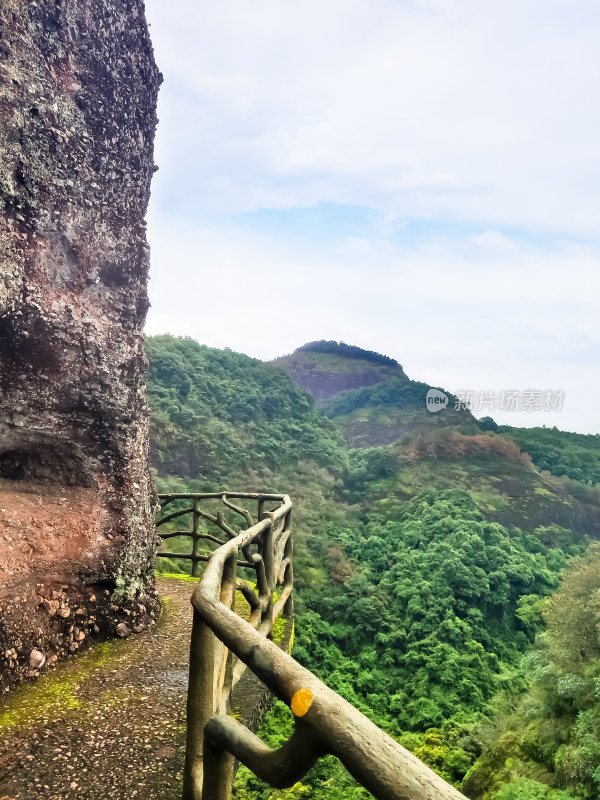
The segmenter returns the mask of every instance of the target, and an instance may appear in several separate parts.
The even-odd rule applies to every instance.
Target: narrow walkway
[[[192,584],[186,581],[161,579],[158,584],[166,605],[160,620],[153,629],[125,640],[102,644],[87,653],[60,665],[33,685],[22,686],[0,702],[0,800],[37,800],[41,798],[104,800],[108,798],[142,798],[146,800],[180,800],[184,747],[185,700],[192,613],[190,603]]]

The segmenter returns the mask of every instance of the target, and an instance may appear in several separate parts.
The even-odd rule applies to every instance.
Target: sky
[[[453,391],[563,391],[561,411],[494,411],[496,421],[514,425],[550,425],[586,433],[599,433],[600,289],[600,73],[600,5],[594,0],[301,0],[222,0],[212,3],[189,0],[145,0],[156,59],[165,79],[160,93],[155,175],[148,218],[151,252],[150,309],[146,332],[191,336],[202,343],[270,360],[314,339],[339,340],[396,357],[410,377]]]

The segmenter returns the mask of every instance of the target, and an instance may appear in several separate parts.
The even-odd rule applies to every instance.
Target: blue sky
[[[599,391],[600,320],[597,311],[600,282],[600,60],[597,55],[600,5],[578,0],[526,0],[483,3],[478,0],[326,0],[195,3],[188,0],[146,0],[157,60],[165,78],[160,97],[155,179],[148,220],[152,255],[148,333],[170,332],[268,359],[315,338],[339,339],[397,357],[410,376],[451,389],[564,389],[567,399],[562,413],[496,414],[498,420],[513,424],[547,424],[584,432],[600,432]]]

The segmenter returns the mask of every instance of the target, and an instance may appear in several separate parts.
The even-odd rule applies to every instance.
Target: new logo
[[[426,398],[426,406],[428,411],[434,413],[446,408],[448,401],[448,396],[443,392],[434,388],[432,388],[427,391]]]

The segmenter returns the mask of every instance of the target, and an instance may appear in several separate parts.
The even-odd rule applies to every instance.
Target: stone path
[[[87,653],[64,663],[32,685],[22,686],[0,702],[0,800],[68,799],[103,800],[107,798],[133,798],[175,800],[180,799],[184,753],[185,700],[192,613],[190,603],[192,585],[186,581],[161,579],[158,583],[165,605],[161,619],[155,627],[129,639],[102,644]]]

